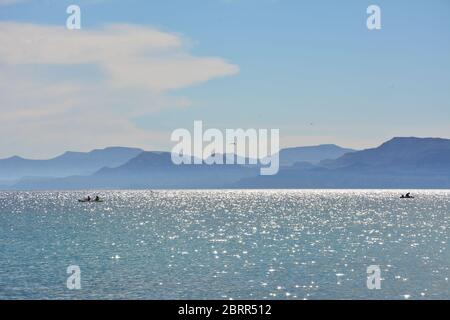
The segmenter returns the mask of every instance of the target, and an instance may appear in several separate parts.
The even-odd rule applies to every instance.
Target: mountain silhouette
[[[0,160],[0,185],[4,184],[4,188],[11,185],[12,181],[21,179],[20,185],[32,187],[35,183],[43,186],[50,182],[48,178],[62,178],[72,176],[84,176],[93,174],[100,170],[96,177],[110,175],[119,175],[129,184],[134,184],[126,178],[126,174],[132,175],[137,172],[138,176],[147,171],[148,167],[163,166],[171,167],[170,152],[144,152],[140,149],[117,147],[111,147],[100,150],[95,150],[87,153],[79,152],[67,152],[60,156],[49,160],[34,160],[24,159],[16,156],[8,159]],[[342,148],[334,145],[313,146],[292,148],[280,150],[281,165],[289,165],[303,161],[308,161],[315,163],[325,159],[333,159],[345,153],[354,150]],[[81,181],[76,185],[82,188],[82,181],[86,178],[72,177],[64,181]],[[250,160],[235,155],[235,163],[239,159],[248,164]],[[125,164],[125,166],[114,171],[108,170]],[[113,185],[122,184],[121,180],[116,179]],[[222,183],[231,181],[230,179],[221,179]],[[237,178],[248,177],[247,173]],[[220,155],[225,163],[225,155]],[[237,179],[234,173],[232,182]],[[215,170],[230,173],[226,170]],[[106,183],[98,183],[106,186]]]
[[[323,160],[318,165],[311,167],[304,167],[293,166],[281,169],[277,176],[262,176],[244,179],[235,185],[236,188],[376,188],[450,188],[450,139],[432,138],[398,137],[390,140],[375,148],[348,153],[334,160]]]
[[[290,166],[298,162],[309,162],[313,164],[317,164],[321,161],[328,159],[336,159],[342,156],[347,153],[351,153],[357,151],[353,149],[343,148],[339,146],[332,144],[322,144],[324,145],[311,146],[299,147],[287,148],[280,150],[280,162],[281,166]]]
[[[152,188],[171,189],[194,188],[450,188],[450,140],[438,138],[399,138],[391,139],[378,147],[359,151],[344,148],[326,147],[327,151],[320,156],[309,156],[317,151],[304,149],[305,147],[281,150],[280,154],[282,166],[275,176],[260,176],[260,165],[173,165],[170,152],[142,152],[121,165],[102,168],[90,175],[77,175],[61,178],[23,178],[10,189],[145,189]],[[336,159],[325,159],[331,149],[344,153]],[[308,158],[304,150],[310,152]]]
[[[87,176],[73,176],[64,178],[52,179],[23,179],[13,187],[20,189],[108,189],[135,189],[158,188],[166,189],[177,188],[218,188],[235,183],[244,178],[252,176],[256,176],[259,172],[258,166],[242,165],[208,165],[204,164],[198,165],[174,165],[171,159],[171,153],[167,152],[144,152],[120,166],[113,168],[103,168],[91,175]]]
[[[448,166],[450,162],[450,140],[446,139],[434,138],[396,137],[384,143],[379,147],[352,153],[346,154],[336,160],[324,160],[320,162],[320,165],[330,168],[340,168],[358,165],[392,167],[423,167]]]
[[[91,174],[104,167],[115,167],[120,165],[135,157],[144,151],[137,148],[110,147],[108,148],[94,150],[90,152],[67,152],[57,157],[47,160],[36,160],[26,159],[16,156],[5,159],[0,159],[0,180],[14,180],[26,177],[63,177],[73,175],[86,175]]]

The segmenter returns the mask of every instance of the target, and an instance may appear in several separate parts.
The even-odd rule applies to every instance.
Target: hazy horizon
[[[83,153],[87,153],[98,150],[103,150],[113,148],[134,148],[141,149],[145,152],[171,152],[171,150],[147,150],[143,148],[136,146],[127,146],[111,145],[109,146],[101,147],[97,147],[92,149],[80,150],[66,150],[49,157],[41,158],[37,158],[25,157],[21,155],[17,154],[12,155],[5,157],[0,157],[0,160],[14,157],[18,157],[29,160],[47,160],[52,159],[70,152],[78,153],[77,152]],[[357,151],[379,147],[383,143],[389,141],[387,140],[373,146],[368,146],[364,148],[354,148],[333,143],[327,143],[311,145],[295,145],[291,146],[281,147],[280,150],[294,148],[301,148],[316,147],[328,145],[333,145],[345,149],[353,149]],[[409,136],[400,138],[419,138],[424,139],[428,138],[437,139],[443,139],[450,140],[450,138],[442,137],[423,137]],[[390,140],[399,137],[392,137]],[[237,155],[242,155],[241,153],[237,153]]]

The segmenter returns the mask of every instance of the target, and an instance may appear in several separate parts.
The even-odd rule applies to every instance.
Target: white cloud
[[[209,80],[217,76],[232,75],[238,73],[238,67],[234,66],[219,58],[202,58],[194,57],[185,52],[185,48],[182,38],[176,35],[148,28],[129,25],[110,25],[101,30],[95,31],[70,31],[63,27],[47,26],[2,22],[0,26],[0,61],[10,65],[25,64],[98,64],[106,74],[110,76],[111,84],[121,86],[142,86],[154,91],[162,91],[170,89],[176,89]]]
[[[236,74],[239,68],[220,58],[192,56],[188,51],[189,43],[178,35],[146,27],[127,25],[110,25],[98,30],[68,30],[63,27],[5,22],[0,22],[0,110],[0,136],[9,138],[0,140],[0,157],[15,154],[43,157],[55,154],[67,149],[82,150],[109,145],[132,145],[147,148],[162,144],[161,138],[168,139],[163,133],[146,131],[136,128],[129,118],[169,108],[187,107],[190,103],[188,97],[174,97],[169,94],[174,90],[201,83],[218,77]],[[84,70],[74,76],[72,70],[77,68]]]

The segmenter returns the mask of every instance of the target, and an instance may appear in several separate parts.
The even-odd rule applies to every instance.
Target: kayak
[[[97,200],[99,201],[92,200],[88,201],[90,200],[82,199],[78,199],[78,202],[83,203],[101,203],[105,201],[101,200]]]

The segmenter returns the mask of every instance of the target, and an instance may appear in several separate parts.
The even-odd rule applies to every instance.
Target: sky
[[[376,146],[395,136],[450,137],[450,2],[446,0],[348,0],[344,1],[322,0],[166,0],[162,1],[72,0],[0,0],[0,158],[15,155],[36,159],[53,157],[68,150],[84,151],[111,146],[131,146],[151,150],[170,150],[175,143],[170,141],[170,133],[179,127],[192,130],[194,120],[202,120],[206,127],[222,129],[245,128],[280,129],[281,147],[332,143],[358,149]],[[67,7],[76,3],[81,9],[81,30],[66,29]],[[381,30],[369,30],[366,25],[368,5],[377,4],[381,10]]]

